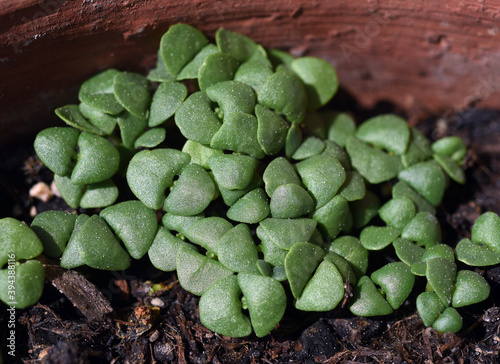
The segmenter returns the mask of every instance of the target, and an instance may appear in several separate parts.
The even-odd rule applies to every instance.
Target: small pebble
[[[55,181],[52,181],[52,182],[50,186],[52,192],[56,197],[61,198],[61,195],[56,186]]]
[[[158,307],[160,307],[160,308],[165,306],[165,305],[164,301],[159,298],[156,297],[151,300],[151,305]]]
[[[31,188],[29,192],[30,197],[34,197],[39,199],[45,202],[49,201],[54,195],[54,194],[51,190],[51,189],[47,184],[43,182],[40,182],[31,187]]]
[[[158,330],[155,330],[149,337],[149,341],[152,342],[156,341],[159,338],[160,334]]]

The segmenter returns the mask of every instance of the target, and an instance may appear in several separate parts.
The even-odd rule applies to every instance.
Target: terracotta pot
[[[371,2],[352,0],[323,1],[297,0],[214,1],[144,0],[103,1],[97,0],[70,1],[60,0],[3,0],[0,4],[0,111],[0,142],[12,141],[18,136],[31,134],[56,121],[52,109],[66,103],[75,102],[79,84],[92,74],[109,67],[143,72],[154,64],[160,37],[173,23],[184,22],[193,25],[212,36],[217,28],[223,27],[246,34],[267,47],[276,47],[291,51],[294,55],[314,55],[330,61],[337,69],[342,87],[368,108],[380,101],[393,102],[413,119],[424,113],[450,113],[476,103],[485,107],[498,107],[500,103],[500,1],[469,0],[458,2],[427,1],[423,0]]]

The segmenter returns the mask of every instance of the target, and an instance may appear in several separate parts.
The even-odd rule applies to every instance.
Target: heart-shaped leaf
[[[117,200],[119,192],[118,188],[114,182],[110,179],[108,180],[92,184],[86,186],[86,188],[80,200],[80,207],[85,209],[96,208],[101,208],[109,206],[113,204]]]
[[[291,219],[283,219],[269,218],[260,222],[260,223],[256,230],[258,237],[263,241],[270,241],[277,246],[283,249],[289,250],[295,243],[302,242],[309,242],[317,225],[316,221],[307,218]]]
[[[356,125],[354,120],[351,115],[347,113],[343,113],[328,111],[321,113],[321,115],[325,121],[327,129],[327,139],[333,141],[341,147],[345,147],[348,138],[354,135],[356,130]]]
[[[170,82],[175,81],[176,77],[169,72],[166,67],[162,57],[161,50],[160,48],[157,54],[157,60],[156,67],[149,72],[147,78],[149,80],[155,82]]]
[[[171,149],[156,149],[151,151],[145,150],[138,152],[130,161],[126,174],[128,185],[136,197],[148,207],[154,209],[160,209],[164,202],[165,198],[165,190],[173,184],[173,178],[190,162],[190,156],[177,150]]]
[[[452,307],[447,307],[443,312],[436,320],[433,325],[434,329],[441,332],[449,332],[454,333],[459,331],[462,327],[463,323],[462,318],[456,309]]]
[[[117,122],[116,120],[116,116],[107,114],[97,110],[86,104],[82,102],[79,106],[79,109],[83,116],[89,120],[91,124],[92,124],[97,128],[102,131],[103,134],[108,135],[112,134],[112,133],[115,128]]]
[[[324,259],[329,261],[333,263],[341,275],[343,282],[347,281],[351,284],[356,285],[357,281],[356,275],[352,267],[347,260],[336,253],[330,251],[325,255]]]
[[[34,148],[41,161],[54,173],[63,176],[69,176],[74,165],[72,159],[75,152],[80,132],[76,129],[68,127],[54,127],[45,129],[38,133],[34,143]]]
[[[467,264],[471,266],[486,266],[495,265],[500,263],[500,253],[493,251],[485,246],[478,245],[473,243],[468,239],[463,239],[456,245],[455,252],[458,260]]]
[[[455,283],[457,272],[456,262],[441,258],[434,258],[425,263],[427,263],[426,277],[430,286],[446,306],[450,305],[455,287]]]
[[[232,275],[220,280],[210,287],[201,297],[199,303],[200,319],[204,326],[211,330],[220,334],[235,337],[241,337],[250,335],[252,328],[250,321],[242,312],[242,304],[240,298],[242,293],[236,276]]]
[[[188,139],[205,145],[209,145],[213,137],[222,125],[221,121],[216,114],[211,108],[211,101],[204,92],[195,92],[189,96],[180,106],[175,113],[175,122],[183,135]]]
[[[273,73],[271,62],[267,59],[262,57],[257,57],[255,58],[251,58],[240,65],[236,71],[234,75],[234,80],[245,83],[252,87],[258,94],[262,87]]]
[[[285,219],[286,218],[296,218],[308,214],[314,210],[314,201],[307,191],[297,184],[292,183],[282,185],[276,188],[270,202],[270,209],[272,217]]]
[[[434,159],[448,175],[452,179],[456,182],[461,184],[465,184],[465,173],[457,162],[448,157],[437,154],[434,154],[433,157]]]
[[[427,249],[422,257],[422,262],[427,262],[435,258],[440,258],[453,262],[455,262],[455,258],[453,250],[451,247],[445,244],[437,244]]]
[[[406,152],[410,139],[410,130],[405,120],[393,114],[387,114],[385,115],[380,115],[367,120],[359,126],[356,133],[356,137],[364,142],[386,150],[397,155],[400,155]]]
[[[406,151],[401,157],[402,162],[404,167],[406,168],[410,166],[427,160],[432,157],[432,152],[431,147],[429,141],[425,135],[420,131],[413,127],[410,130],[410,142]]]
[[[220,82],[209,87],[205,91],[210,100],[217,103],[224,116],[224,117],[235,112],[240,112],[248,114],[252,114],[256,103],[255,94],[252,88],[248,85],[241,82],[229,80],[231,81],[226,81]]]
[[[220,51],[232,55],[236,59],[241,62],[245,61],[252,57],[257,51],[264,57],[266,56],[265,51],[257,44],[249,38],[239,33],[234,32],[227,30],[223,28],[219,28],[216,33],[215,36],[216,43]]]
[[[182,149],[182,152],[189,154],[191,157],[191,162],[201,165],[205,169],[210,169],[208,161],[211,156],[215,154],[223,154],[224,151],[211,148],[190,140],[187,140]]]
[[[257,140],[264,152],[268,155],[274,155],[280,152],[284,147],[289,126],[278,114],[270,110],[259,104],[255,105],[255,113],[258,122],[257,135]]]
[[[290,249],[285,260],[285,268],[291,291],[294,297],[297,298],[301,297],[303,290],[321,261],[322,261],[325,254],[323,249],[313,244],[305,242],[300,242],[293,245]]]
[[[2,301],[11,307],[22,309],[35,304],[41,297],[45,281],[45,274],[43,266],[41,262],[37,260],[29,260],[21,264],[9,263],[7,269],[0,269],[0,301]]]
[[[360,237],[360,242],[366,249],[371,250],[381,250],[389,245],[400,236],[401,232],[399,229],[394,228],[387,226],[369,226],[364,228],[361,232]]]
[[[66,249],[63,254],[61,262],[61,267],[72,268],[76,266],[69,258],[73,255],[79,255],[82,263],[96,269],[109,270],[125,270],[130,264],[130,257],[122,247],[104,220],[96,214],[86,219],[69,241]],[[77,220],[75,227],[79,221]]]
[[[425,326],[429,327],[433,325],[433,324],[446,307],[446,306],[434,292],[423,292],[417,297],[416,304],[418,312]]]
[[[79,149],[78,160],[72,172],[71,177],[72,183],[81,185],[95,183],[105,181],[112,177],[118,170],[120,158],[118,151],[110,141],[96,135],[86,132],[82,132],[78,139],[78,145]]]
[[[123,107],[116,99],[114,93],[114,78],[120,73],[118,70],[110,68],[86,80],[81,86],[78,97],[79,97],[80,101],[90,106],[97,111],[108,114],[115,115],[123,111]]]
[[[165,271],[172,271],[176,269],[177,252],[179,247],[186,246],[196,250],[196,248],[171,234],[167,228],[160,226],[157,232],[153,242],[148,251],[148,257],[155,268]]]
[[[438,140],[432,144],[432,151],[437,154],[450,158],[461,165],[463,163],[463,159],[467,153],[467,148],[464,142],[460,137],[454,136],[448,136]]]
[[[119,103],[131,114],[140,119],[148,119],[149,109],[151,98],[148,88],[148,82],[146,78],[140,74],[129,72],[121,72],[114,77],[114,94]]]
[[[45,255],[52,257],[57,257],[62,254],[71,236],[77,216],[77,215],[62,211],[44,211],[36,216],[30,226],[43,244],[43,251]]]
[[[495,252],[500,253],[500,217],[496,213],[490,212],[486,212],[479,217],[474,224],[472,228],[471,237],[472,242],[476,244],[483,244]]]
[[[249,224],[255,224],[266,218],[269,214],[270,210],[266,194],[263,189],[257,188],[247,193],[227,210],[227,217],[232,220]]]
[[[201,246],[214,254],[218,254],[218,244],[221,237],[233,228],[233,224],[221,217],[213,216],[196,221],[191,225],[189,227],[185,228],[183,233],[189,241],[190,241]]]
[[[156,147],[164,141],[166,136],[166,130],[161,127],[157,127],[151,129],[147,131],[134,141],[134,149],[145,148],[152,148]]]
[[[475,272],[467,270],[462,270],[457,273],[455,290],[452,299],[452,307],[462,307],[478,303],[484,300],[489,296],[491,289],[486,280],[479,274]]]
[[[90,78],[83,83],[78,94],[78,98],[83,102],[100,112],[113,115],[119,114],[123,110],[123,106],[116,100],[113,87],[115,78],[120,72],[114,68],[110,68]]]
[[[11,259],[15,259],[15,261],[34,258],[43,252],[43,244],[33,230],[23,223],[11,217],[7,217],[0,220],[0,267],[2,267]]]
[[[380,205],[380,200],[376,194],[368,190],[363,198],[359,200],[354,201],[349,204],[351,214],[352,212],[353,226],[356,228],[361,228],[369,223],[371,219],[377,216]]]
[[[386,299],[394,310],[399,308],[409,296],[413,288],[415,281],[415,276],[412,274],[409,266],[402,262],[393,262],[388,264],[372,273],[370,277],[374,283],[380,286],[386,295]]]
[[[184,66],[177,76],[177,80],[197,79],[199,75],[199,69],[203,64],[207,56],[208,56],[219,51],[216,45],[212,44],[208,44],[202,48],[194,57],[191,61]]]
[[[160,125],[173,115],[180,106],[186,97],[188,92],[186,87],[184,84],[177,82],[168,82],[164,83],[161,83],[155,92],[151,102],[150,113],[148,121],[148,126],[153,127]]]
[[[275,279],[268,277],[243,273],[238,274],[238,283],[245,298],[247,303],[253,329],[257,337],[262,337],[267,335],[280,321],[285,311],[287,299],[282,285]]]
[[[224,116],[224,122],[218,131],[214,135],[211,141],[210,145],[212,148],[230,150],[239,153],[244,153],[259,159],[263,158],[266,155],[258,142],[257,137],[258,122],[256,117],[252,115],[239,112],[234,112]]]
[[[307,104],[307,96],[305,88],[302,82],[289,68],[282,66],[278,66],[275,73],[268,78],[266,82],[262,87],[258,95],[258,102],[264,106],[286,116],[289,121],[293,123],[299,123],[303,121],[305,116]]]
[[[319,154],[323,152],[326,147],[325,142],[320,139],[316,137],[309,137],[301,144],[293,154],[292,158],[296,160],[303,160],[308,158]]]
[[[233,79],[235,72],[239,65],[239,63],[235,58],[228,54],[217,52],[218,53],[213,53],[207,56],[199,70],[198,80],[199,88],[203,91],[220,82],[231,80]]]
[[[372,147],[355,137],[352,136],[347,139],[346,146],[347,153],[349,154],[353,167],[364,177],[371,183],[376,184],[389,180],[397,176],[402,167],[401,162],[399,157],[394,155],[390,155],[376,148]]]
[[[342,236],[342,237],[335,239],[330,246],[329,250],[339,255],[348,261],[351,265],[356,274],[357,277],[361,277],[366,273],[368,266],[368,250],[362,246],[358,238],[351,236]]]
[[[141,201],[126,201],[115,205],[108,207],[100,212],[100,215],[114,231],[118,237],[122,240],[131,256],[136,259],[140,259],[149,249],[156,235],[158,226],[155,211],[147,207]]]
[[[199,296],[204,294],[208,288],[221,279],[222,279],[233,274],[234,273],[219,262],[206,256],[202,255],[194,250],[187,246],[179,246],[176,260],[177,274],[180,285],[187,291]]]
[[[415,242],[419,245],[429,248],[441,241],[441,230],[440,225],[436,217],[428,212],[419,212],[403,229],[401,235],[402,238]]]
[[[443,198],[446,182],[445,176],[438,164],[434,161],[429,161],[427,162],[422,162],[409,167],[401,171],[398,175],[399,179],[407,183],[428,201],[433,206],[438,206]]]
[[[218,259],[223,265],[235,272],[258,273],[257,262],[259,257],[257,247],[254,242],[250,228],[245,224],[239,224],[226,232],[219,240],[217,247]]]
[[[296,168],[304,183],[310,193],[316,201],[316,208],[322,207],[334,197],[346,179],[346,172],[338,160],[334,157],[328,154],[322,154],[311,157],[296,164]]]
[[[249,185],[253,177],[259,163],[257,159],[249,156],[232,154],[223,154],[219,155],[214,155],[207,161],[213,173],[218,186],[231,190],[238,189],[244,189]]]
[[[346,171],[346,179],[338,192],[348,201],[354,201],[362,199],[366,193],[366,186],[363,177],[358,173],[354,171]]]
[[[55,185],[61,196],[64,200],[71,208],[75,209],[79,207],[80,201],[84,192],[85,186],[83,185],[77,185],[72,183],[71,178],[67,177],[63,177],[58,175],[54,175],[54,181]]]
[[[401,230],[415,217],[416,213],[416,208],[414,203],[409,199],[405,197],[399,198],[394,198],[390,200],[380,208],[379,213],[381,219],[388,225]]]
[[[296,75],[297,74],[304,84],[307,95],[308,105],[308,110],[315,110],[322,106],[326,105],[336,93],[339,84],[336,72],[332,65],[324,60],[314,57],[299,57],[291,62],[290,66]]]
[[[436,211],[434,207],[428,202],[411,187],[407,183],[403,181],[399,181],[393,186],[392,193],[393,198],[401,198],[405,197],[411,200],[415,204],[416,208],[416,212],[421,212],[425,211],[431,214],[435,215]]]
[[[386,301],[382,295],[377,289],[375,285],[368,276],[362,276],[359,280],[355,287],[353,300],[349,307],[350,310],[354,315],[367,317],[372,316],[387,315],[393,312],[391,305]]]
[[[265,184],[265,189],[269,197],[271,198],[276,188],[284,184],[288,184],[293,183],[299,185],[301,184],[301,181],[295,170],[293,166],[286,158],[282,157],[277,157],[270,162],[267,166],[263,174],[263,180]]]
[[[175,76],[179,73],[186,64],[191,61],[196,54],[208,43],[208,40],[202,32],[192,26],[185,24],[175,24],[169,28],[167,32],[162,36],[160,44],[160,52],[165,66],[169,73]]]
[[[229,189],[219,186],[218,185],[218,190],[224,202],[227,206],[231,206],[235,203],[247,193],[254,189],[262,186],[263,182],[260,174],[256,171],[253,176],[248,186],[242,189]]]
[[[188,228],[196,222],[205,218],[204,212],[198,215],[192,216],[183,216],[175,215],[170,213],[166,213],[162,219],[162,224],[166,227],[171,230],[176,231],[184,235]]]
[[[319,312],[332,310],[337,306],[344,296],[344,281],[342,276],[339,271],[333,263],[327,260],[321,262],[313,276],[306,285],[300,298],[295,301],[295,306],[298,310]]]
[[[312,218],[317,221],[319,230],[326,236],[330,238],[333,238],[337,236],[345,225],[349,214],[349,208],[348,201],[341,195],[337,195],[326,204],[312,213]]]
[[[170,192],[165,200],[164,207],[166,211],[176,215],[185,215],[187,216],[196,215],[204,211],[214,197],[215,193],[215,184],[210,175],[198,164],[192,163],[184,168],[178,179],[174,183]]]
[[[411,267],[414,263],[421,262],[423,256],[425,252],[425,249],[405,239],[399,238],[392,243],[396,253],[399,259]]]
[[[82,114],[80,110],[78,105],[67,105],[55,109],[55,114],[64,121],[68,125],[80,130],[100,135],[106,134],[104,132],[95,126],[86,119]]]

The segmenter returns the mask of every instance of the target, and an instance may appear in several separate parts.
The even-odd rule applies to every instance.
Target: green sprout
[[[289,303],[299,310],[321,312],[336,309],[347,295],[351,284],[355,290],[347,305],[353,315],[370,316],[388,315],[402,306],[420,281],[426,281],[427,289],[418,295],[416,306],[424,324],[442,332],[457,332],[463,325],[458,309],[487,299],[491,290],[485,278],[471,270],[458,270],[457,261],[475,267],[500,264],[500,216],[487,211],[475,222],[471,237],[460,240],[455,250],[442,243],[440,225],[435,214],[450,180],[465,183],[462,167],[467,147],[458,137],[447,137],[432,143],[402,118],[393,114],[376,116],[358,125],[352,116],[325,108],[339,87],[335,69],[326,61],[312,57],[294,57],[280,50],[267,50],[244,35],[220,28],[215,34],[215,45],[197,29],[185,24],[173,25],[162,37],[156,66],[147,76],[108,68],[81,84],[78,104],[56,108],[56,114],[69,126],[44,129],[35,138],[35,151],[52,173],[62,197],[71,208],[101,208],[100,213],[91,215],[54,211],[43,212],[34,218],[31,228],[12,218],[0,219],[0,255],[4,268],[0,272],[0,299],[9,304],[9,270],[15,269],[16,307],[22,308],[36,303],[43,291],[43,265],[35,258],[41,253],[60,260],[61,267],[71,269],[86,265],[95,269],[121,270],[146,255],[157,270],[175,271],[182,288],[201,297],[199,303],[200,321],[212,331],[234,337],[267,335],[279,324]],[[376,270],[370,265],[371,250],[391,253],[394,261]],[[121,181],[136,199],[125,201],[115,182]],[[180,143],[173,147],[164,143],[167,134]],[[190,80],[189,92],[184,80]]]

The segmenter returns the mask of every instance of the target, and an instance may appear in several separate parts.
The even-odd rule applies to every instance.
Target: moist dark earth
[[[500,266],[476,270],[488,280],[492,293],[486,301],[460,310],[464,320],[463,330],[456,334],[442,334],[424,326],[416,312],[415,298],[425,287],[417,285],[405,305],[390,316],[366,318],[355,317],[344,307],[325,313],[307,313],[288,308],[283,320],[271,334],[263,338],[250,337],[235,339],[212,333],[200,323],[198,312],[198,298],[183,290],[177,282],[175,274],[157,271],[146,258],[133,262],[130,268],[122,272],[105,272],[82,268],[66,274],[54,261],[44,260],[48,278],[43,296],[37,305],[17,312],[15,359],[5,356],[5,363],[290,363],[500,363]],[[469,237],[472,224],[485,211],[500,213],[500,110],[481,110],[472,108],[458,114],[438,117],[432,116],[414,122],[431,140],[455,134],[464,139],[469,149],[465,166],[467,181],[465,185],[450,184],[438,213],[443,228],[443,242],[453,246],[462,238]],[[50,184],[53,175],[37,159],[32,146],[34,135],[0,150],[0,217],[13,216],[30,224],[35,208],[38,213],[50,209],[72,210],[56,196],[46,203],[29,197],[29,190],[36,182],[43,181]],[[380,104],[372,110],[364,110],[342,92],[334,101],[333,108],[352,111],[359,121],[383,112],[399,112],[390,104]],[[0,342],[6,342],[7,312],[5,305],[0,314]],[[389,253],[380,253],[372,262],[375,267],[390,259]]]

